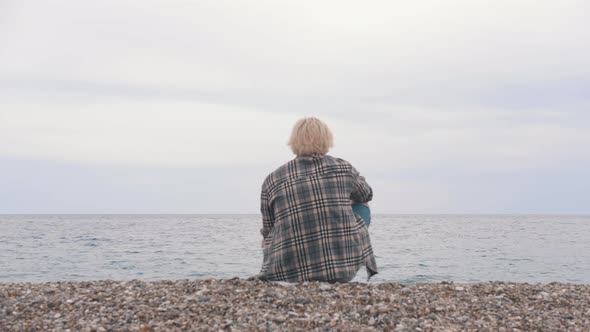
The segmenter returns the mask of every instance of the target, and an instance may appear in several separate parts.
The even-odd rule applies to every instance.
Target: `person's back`
[[[261,209],[265,225],[261,231],[265,239],[263,243],[264,259],[259,277],[263,279],[297,282],[314,280],[350,282],[362,265],[366,266],[369,276],[376,274],[376,266],[365,222],[354,214],[350,203],[351,199],[356,202],[369,202],[372,197],[372,189],[359,174],[347,161],[318,153],[295,158],[271,173],[262,184]]]

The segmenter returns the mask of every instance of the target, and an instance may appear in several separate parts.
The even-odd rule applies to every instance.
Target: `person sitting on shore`
[[[372,199],[373,192],[363,176],[347,161],[327,155],[328,151],[333,145],[333,135],[328,126],[318,119],[313,117],[300,119],[293,128],[289,144],[296,157],[267,176],[263,183],[261,191],[261,210],[263,221],[261,232],[263,236],[263,261],[261,271],[256,277],[263,280],[295,282],[315,281],[338,282],[350,282],[361,267],[366,266],[368,279],[378,272],[365,220],[354,213],[350,203],[366,203]]]

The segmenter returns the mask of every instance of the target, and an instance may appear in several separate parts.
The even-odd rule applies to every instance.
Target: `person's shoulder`
[[[352,168],[352,167],[351,163],[344,159],[336,157],[330,155],[326,155],[325,158],[327,164],[331,164],[337,166],[339,166],[347,168]]]
[[[291,160],[277,168],[269,174],[268,174],[263,183],[263,187],[270,187],[278,181],[286,176],[289,172],[290,166],[294,161],[295,160]]]

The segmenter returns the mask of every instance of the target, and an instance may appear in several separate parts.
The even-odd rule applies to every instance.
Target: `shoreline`
[[[560,330],[581,331],[590,330],[590,285],[561,283],[537,284],[502,282],[487,282],[464,284],[450,282],[409,284],[391,283],[366,284],[362,283],[334,284],[311,282],[302,284],[272,283],[234,278],[230,279],[191,279],[152,281],[133,280],[129,281],[68,281],[37,283],[21,282],[0,282],[0,331],[27,330],[111,331],[210,330],[242,331],[261,330],[313,330],[356,331],[360,330],[439,331],[480,330],[508,331],[513,330]]]

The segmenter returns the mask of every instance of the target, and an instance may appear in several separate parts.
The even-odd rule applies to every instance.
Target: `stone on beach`
[[[436,283],[404,285],[397,283],[367,284],[360,283],[332,284],[314,282],[295,284],[249,281],[235,278],[229,279],[142,281],[76,281],[41,283],[0,283],[0,330],[147,331],[223,330],[228,331],[272,330],[325,330],[356,331],[360,330],[429,331],[491,330],[496,331],[525,330],[559,330],[590,331],[590,286],[558,283],[540,284],[492,282],[468,284]]]

